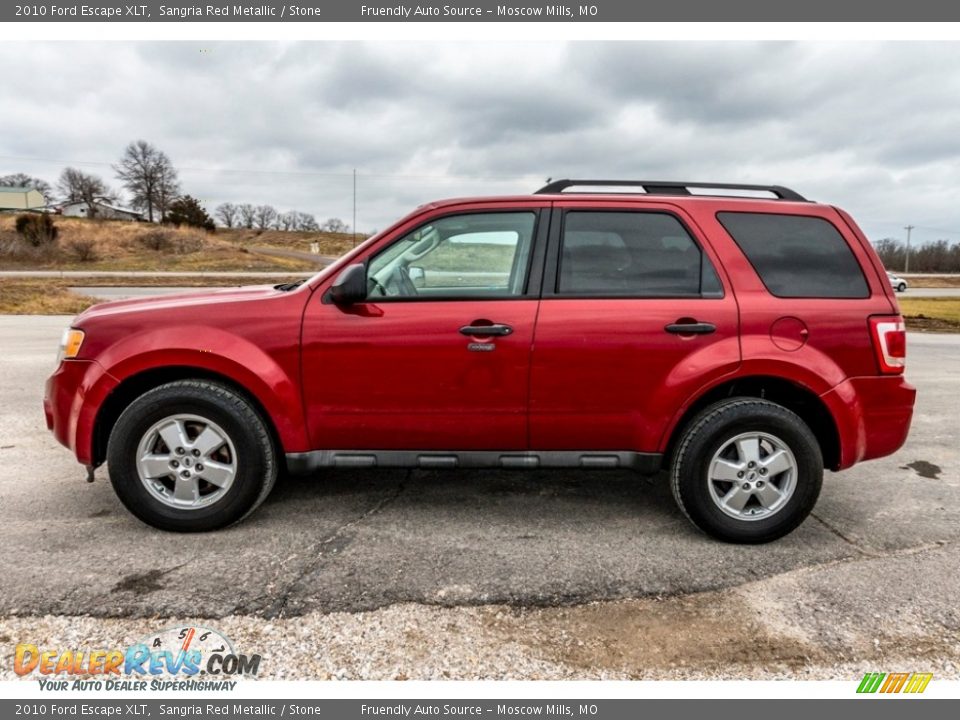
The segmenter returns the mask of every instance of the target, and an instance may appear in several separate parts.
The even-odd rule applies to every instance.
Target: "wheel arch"
[[[257,396],[235,380],[221,373],[202,367],[186,365],[171,365],[149,368],[126,377],[113,389],[101,405],[95,417],[92,438],[91,456],[94,466],[98,466],[106,460],[107,445],[112,431],[121,414],[136,398],[161,385],[181,380],[209,380],[227,387],[248,401],[262,417],[278,453],[282,454],[284,446],[273,417]]]
[[[834,470],[841,466],[841,437],[836,420],[826,404],[815,392],[795,382],[778,377],[761,375],[750,375],[728,379],[701,392],[674,421],[665,436],[664,458],[671,458],[677,442],[690,421],[706,407],[722,400],[735,397],[752,397],[764,399],[777,403],[797,414],[807,425],[816,438],[821,450],[826,468]]]

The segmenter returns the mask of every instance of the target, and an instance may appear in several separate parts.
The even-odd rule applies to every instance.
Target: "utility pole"
[[[356,225],[356,192],[357,172],[355,167],[353,170],[353,216],[352,221],[353,243],[354,247],[356,247],[356,238],[357,234]]]
[[[909,271],[910,248],[911,238],[911,231],[916,227],[912,225],[909,225],[904,228],[907,232],[906,247],[906,253],[904,273],[908,273]]]

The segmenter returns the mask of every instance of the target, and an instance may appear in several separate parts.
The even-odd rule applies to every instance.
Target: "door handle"
[[[464,335],[471,337],[485,337],[506,336],[512,334],[513,330],[511,326],[503,324],[488,324],[484,325],[467,325],[460,328],[459,332]]]
[[[669,333],[676,334],[710,334],[716,331],[716,325],[706,322],[677,322],[665,326],[664,330]]]

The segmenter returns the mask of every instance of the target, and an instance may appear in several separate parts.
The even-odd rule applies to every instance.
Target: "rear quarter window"
[[[717,218],[747,257],[770,293],[778,297],[791,298],[869,298],[869,289],[859,264],[844,238],[833,224],[823,218],[794,215],[734,212],[717,213]]]

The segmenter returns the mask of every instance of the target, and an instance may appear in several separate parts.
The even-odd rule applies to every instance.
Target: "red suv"
[[[44,404],[48,426],[90,471],[106,461],[116,493],[131,512],[154,527],[176,531],[212,530],[239,521],[265,500],[279,472],[311,472],[326,468],[629,468],[649,475],[666,468],[679,508],[703,531],[729,542],[765,542],[787,534],[805,520],[820,492],[823,469],[837,470],[897,451],[908,434],[916,390],[903,379],[906,331],[880,259],[848,214],[781,187],[638,181],[563,180],[527,196],[448,200],[425,205],[307,281],[101,304],[82,313],[64,335],[60,363],[47,384]]]

